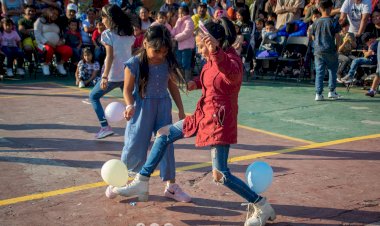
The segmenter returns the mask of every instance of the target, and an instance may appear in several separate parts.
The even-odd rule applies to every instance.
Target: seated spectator
[[[367,32],[362,35],[362,42],[366,44],[367,48],[367,49],[363,50],[364,57],[360,57],[353,60],[351,64],[350,69],[348,73],[345,77],[341,78],[344,83],[351,83],[354,81],[354,77],[357,69],[360,65],[376,65],[377,63],[377,55],[376,57],[377,52],[378,42],[374,34]]]
[[[10,17],[8,18],[12,19],[13,23],[17,25],[20,18],[20,14],[21,16],[24,11],[23,2],[22,0],[1,0],[1,4],[2,16],[5,17]]]
[[[262,41],[262,35],[261,35],[264,28],[264,24],[265,24],[264,20],[260,18],[257,18],[255,22],[255,29],[253,33],[255,46],[251,48],[257,49],[259,48]]]
[[[106,54],[106,50],[104,46],[101,42],[101,35],[104,30],[106,30],[106,28],[102,22],[102,21],[100,18],[96,20],[96,28],[93,33],[92,36],[92,41],[95,48],[94,51],[94,55],[95,61],[99,62],[101,68],[103,64]]]
[[[86,12],[86,19],[82,21],[82,25],[80,29],[81,38],[82,38],[83,47],[89,47],[92,49],[94,48],[91,37],[96,28],[95,20],[96,18],[96,10],[93,8],[89,8]]]
[[[178,47],[176,53],[176,57],[179,64],[184,71],[185,75],[185,79],[188,81],[192,79],[191,69],[192,53],[195,46],[195,38],[193,34],[194,30],[194,23],[189,14],[190,14],[189,8],[186,6],[181,6],[178,10],[179,18],[171,32],[173,39],[178,43]]]
[[[63,40],[60,36],[60,29],[57,23],[59,12],[59,8],[51,7],[43,13],[42,16],[38,18],[34,24],[34,31],[35,37],[37,44],[37,49],[43,56],[45,61],[42,65],[42,70],[44,75],[46,76],[50,75],[50,70],[49,66],[52,61],[54,53],[59,53],[60,59],[57,63],[57,69],[60,74],[66,75],[66,71],[63,64],[69,60],[72,55],[72,50],[69,46],[65,45]]]
[[[75,3],[71,3],[66,6],[66,11],[65,15],[61,15],[55,23],[59,26],[61,32],[64,33],[68,30],[68,24],[69,20],[74,19],[76,18],[76,14],[78,9],[77,5],[73,4]]]
[[[17,32],[13,29],[14,25],[13,21],[9,18],[3,18],[1,21],[2,28],[1,41],[1,50],[5,55],[7,59],[7,70],[6,74],[9,78],[14,76],[13,71],[13,63],[16,58],[17,60],[17,71],[16,73],[21,76],[25,76],[25,72],[23,68],[23,53],[21,49],[21,39]]]
[[[30,62],[30,66],[33,67],[32,58],[33,52],[36,48],[36,44],[34,40],[33,27],[33,25],[35,21],[35,16],[36,10],[34,6],[32,5],[26,5],[24,8],[24,15],[18,22],[18,29],[21,36],[23,51],[24,49],[26,59]]]
[[[294,36],[307,36],[307,31],[308,25],[302,21],[300,20],[296,20],[286,24],[286,26],[284,26],[278,30],[278,35],[281,36],[289,37]]]
[[[274,13],[268,13],[267,21],[273,21],[276,27],[276,25],[277,15]]]
[[[353,33],[349,33],[348,31],[350,26],[348,20],[345,20],[341,25],[342,29],[337,39],[338,55],[339,65],[337,73],[337,81],[341,83],[342,83],[341,79],[348,66],[350,65],[352,60],[355,58],[352,54],[352,50],[356,49],[357,45],[356,43],[356,39]]]
[[[82,59],[79,61],[75,75],[76,77],[76,86],[77,84],[79,88],[82,88],[90,86],[94,86],[100,79],[99,73],[100,69],[99,63],[98,62],[94,60],[93,55],[91,49],[87,47],[83,49]]]
[[[366,32],[370,32],[373,33],[378,39],[380,36],[380,9],[375,9],[371,16],[371,20],[372,22],[368,24],[366,28]]]
[[[82,45],[82,39],[79,30],[79,20],[75,19],[71,19],[70,21],[69,19],[69,30],[65,33],[64,37],[66,44],[72,48],[73,55],[72,57],[72,61],[75,65],[80,60]]]
[[[160,12],[157,14],[157,18],[156,18],[155,22],[152,23],[151,26],[159,25],[163,25],[170,31],[172,30],[172,26],[167,22],[167,14],[164,12]]]
[[[265,30],[262,31],[262,41],[259,48],[259,51],[269,51],[276,52],[277,50],[277,46],[279,42],[277,35],[277,34],[274,23],[273,21],[269,21],[265,22]]]

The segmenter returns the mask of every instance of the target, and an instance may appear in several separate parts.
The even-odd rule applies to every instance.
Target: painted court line
[[[374,134],[372,135],[363,136],[357,137],[349,138],[338,140],[319,143],[315,143],[307,145],[301,146],[269,152],[233,157],[229,159],[229,162],[236,162],[243,161],[272,156],[288,153],[307,150],[346,143],[356,141],[371,139],[380,138],[380,134]],[[18,197],[4,200],[0,200],[0,206],[10,205],[22,202],[45,198],[60,195],[66,194],[78,191],[101,187],[107,185],[103,182],[98,182],[96,183],[86,184],[84,185],[71,187],[52,191],[40,193]],[[189,166],[179,167],[177,168],[176,172],[180,172],[207,167],[207,166],[211,166],[211,162],[203,162],[205,163],[194,164]],[[152,177],[159,175],[159,171],[155,171],[152,175]]]

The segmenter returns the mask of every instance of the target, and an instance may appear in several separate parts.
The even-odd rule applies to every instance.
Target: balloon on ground
[[[109,185],[110,185],[117,187],[125,186],[128,180],[128,173],[127,166],[120,160],[116,159],[112,159],[104,163],[101,169],[101,175],[104,181]]]

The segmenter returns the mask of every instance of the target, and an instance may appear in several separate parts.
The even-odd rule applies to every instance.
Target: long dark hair
[[[121,36],[130,36],[133,34],[132,17],[123,12],[121,8],[119,6],[112,4],[108,4],[103,7],[101,11],[101,16],[109,18],[110,22],[110,30]]]
[[[151,26],[146,30],[144,36],[144,42],[147,42],[149,46],[154,48],[158,50],[163,47],[167,48],[168,52],[166,56],[166,60],[168,64],[169,72],[172,79],[178,84],[181,89],[185,83],[182,72],[174,54],[172,51],[172,46],[171,35],[169,31],[165,26],[159,25]],[[139,62],[140,74],[138,83],[139,87],[139,93],[142,98],[145,96],[148,82],[149,78],[149,66],[146,48],[141,47],[138,54],[140,63]]]

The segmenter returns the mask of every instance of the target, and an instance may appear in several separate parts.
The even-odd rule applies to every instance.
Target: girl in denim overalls
[[[147,160],[142,169],[132,182],[124,187],[118,188],[113,188],[109,193],[127,196],[137,196],[141,199],[147,199],[149,191],[149,178],[160,161],[165,154],[168,145],[182,138],[196,136],[196,146],[211,146],[211,155],[213,171],[213,177],[216,182],[224,185],[249,202],[247,219],[245,223],[246,226],[260,226],[265,225],[267,220],[275,220],[275,212],[265,198],[260,196],[250,189],[243,181],[232,174],[229,169],[227,164],[230,145],[237,142],[237,129],[238,95],[241,86],[243,73],[242,62],[240,58],[232,47],[232,45],[236,38],[236,34],[234,26],[231,21],[223,18],[218,23],[210,22],[205,25],[204,33],[199,33],[196,37],[196,41],[199,53],[208,61],[202,69],[199,81],[190,81],[187,85],[189,90],[193,90],[197,88],[202,88],[202,95],[193,114],[178,122],[159,129],[157,136]]]

